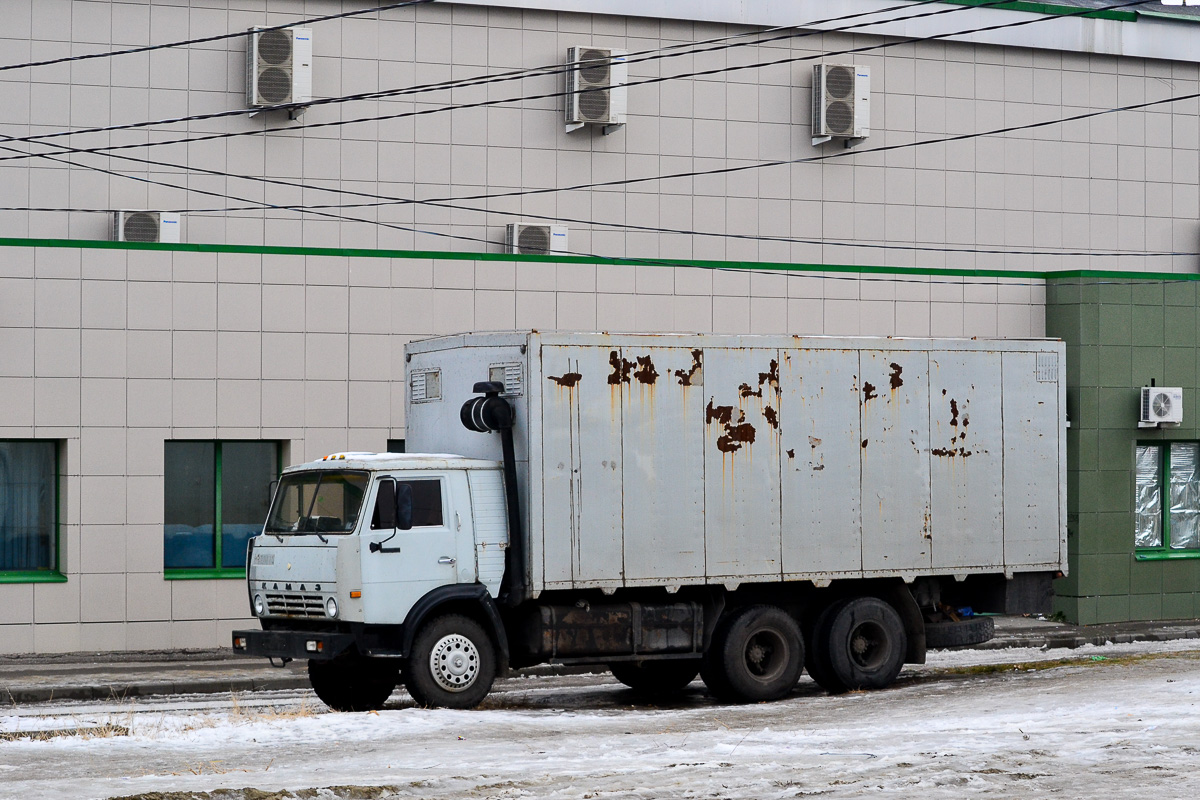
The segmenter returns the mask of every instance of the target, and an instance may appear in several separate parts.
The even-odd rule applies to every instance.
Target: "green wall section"
[[[1070,575],[1055,582],[1055,608],[1075,623],[1090,624],[1131,620],[1195,618],[1199,616],[1200,558],[1137,559],[1134,544],[1134,456],[1137,441],[1200,440],[1200,313],[1197,308],[1197,283],[1182,275],[1180,280],[1135,280],[1122,277],[1047,276],[1046,335],[1065,340],[1067,361],[1068,453],[1068,546]],[[1140,389],[1153,381],[1159,386],[1184,387],[1184,425],[1169,429],[1137,428]]]

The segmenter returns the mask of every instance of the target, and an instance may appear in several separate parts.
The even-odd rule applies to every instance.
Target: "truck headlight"
[[[261,595],[255,595],[253,602],[253,610],[256,616],[262,617],[266,615],[267,611],[266,603]]]
[[[337,618],[338,614],[338,605],[336,599],[331,597],[326,600],[325,607],[326,615],[330,618]]]

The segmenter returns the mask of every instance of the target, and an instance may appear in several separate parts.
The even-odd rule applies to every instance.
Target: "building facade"
[[[632,2],[421,3],[363,11],[329,0],[212,0],[170,4],[143,0],[13,0],[0,34],[0,274],[0,652],[214,648],[249,620],[243,573],[245,539],[264,516],[270,482],[281,465],[346,450],[385,450],[404,441],[404,343],[433,334],[509,328],[904,336],[1061,337],[1067,340],[1071,429],[1072,576],[1060,582],[1059,609],[1079,621],[1192,615],[1200,543],[1185,536],[1155,540],[1146,513],[1177,534],[1185,528],[1165,501],[1135,511],[1136,486],[1150,486],[1155,456],[1165,497],[1186,454],[1152,444],[1197,439],[1195,426],[1109,436],[1087,399],[1120,388],[1124,404],[1149,377],[1194,389],[1197,366],[1171,371],[1188,358],[1173,321],[1153,344],[1139,298],[1161,298],[1162,321],[1194,312],[1200,190],[1200,27],[1183,10],[1154,4],[1107,10],[1016,2],[999,9],[970,2],[889,6],[882,2],[768,4]],[[311,30],[311,106],[247,113],[247,29],[288,24]],[[565,57],[572,46],[628,51],[624,124],[565,130]],[[866,66],[870,76],[868,137],[813,144],[813,64]],[[112,241],[114,211],[178,212],[178,243]],[[507,224],[564,225],[568,244],[552,254],[506,253]],[[1107,347],[1125,348],[1127,383],[1112,386]],[[1146,346],[1162,354],[1161,371],[1148,368]],[[1112,283],[1136,287],[1107,301]]]

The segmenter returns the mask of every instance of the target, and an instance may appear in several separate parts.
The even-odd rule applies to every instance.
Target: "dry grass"
[[[274,706],[258,707],[243,707],[236,693],[231,693],[231,709],[229,715],[231,719],[239,719],[254,722],[264,722],[285,721],[316,716],[317,710],[308,697],[301,698],[299,705],[294,707],[282,708]]]
[[[109,738],[129,735],[131,729],[126,725],[119,725],[110,720],[96,725],[84,724],[69,728],[49,729],[34,729],[23,731],[12,731],[0,732],[0,741],[15,741],[20,740],[45,741],[68,736],[77,736],[85,740]]]
[[[127,704],[124,710],[107,716],[100,720],[83,720],[76,716],[71,717],[72,724],[68,727],[50,728],[33,728],[25,730],[0,731],[0,742],[9,742],[21,740],[36,741],[49,741],[57,738],[73,736],[86,740],[111,738],[130,735],[133,725],[134,710],[131,704]]]

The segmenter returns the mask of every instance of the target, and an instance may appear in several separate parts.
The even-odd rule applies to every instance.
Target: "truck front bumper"
[[[356,641],[352,633],[281,630],[242,630],[232,632],[232,647],[234,652],[241,655],[286,659],[308,659],[325,660],[334,658],[351,648]]]

